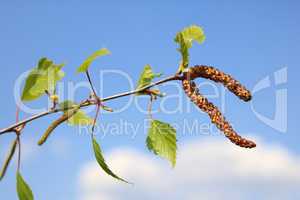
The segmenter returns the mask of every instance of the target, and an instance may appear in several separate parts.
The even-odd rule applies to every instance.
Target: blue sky
[[[93,78],[98,89],[105,96],[129,90],[129,82],[119,74],[112,74],[103,77],[104,86],[99,82],[100,70],[118,70],[130,76],[135,84],[144,64],[150,64],[156,72],[162,72],[165,76],[174,73],[177,68],[180,57],[176,50],[177,46],[173,41],[176,32],[187,26],[194,24],[200,25],[205,30],[206,40],[203,45],[194,45],[191,51],[191,64],[205,64],[215,66],[224,71],[233,75],[251,90],[262,80],[269,75],[271,86],[254,94],[253,107],[257,112],[272,119],[276,113],[276,102],[275,95],[278,90],[287,90],[288,98],[287,110],[287,131],[279,131],[260,120],[251,108],[251,104],[241,102],[226,90],[224,99],[220,98],[211,99],[219,106],[225,101],[225,115],[241,134],[256,138],[262,141],[261,145],[275,145],[288,152],[291,159],[299,161],[300,154],[298,129],[299,95],[298,90],[299,80],[298,76],[299,72],[297,54],[300,50],[299,43],[300,25],[299,1],[265,1],[128,1],[124,2],[110,1],[38,1],[13,1],[0,3],[0,53],[2,74],[0,79],[1,109],[0,127],[5,127],[14,121],[15,108],[14,87],[19,75],[35,66],[39,58],[46,56],[58,63],[64,62],[66,75],[64,81],[84,82],[86,77],[75,73],[76,69],[87,56],[97,49],[105,47],[111,50],[112,55],[98,60],[92,66]],[[93,161],[93,156],[88,135],[78,135],[78,129],[66,126],[59,127],[46,145],[41,148],[34,146],[38,138],[54,116],[33,122],[25,128],[23,138],[25,145],[22,173],[33,189],[37,199],[89,199],[81,196],[82,191],[78,182],[85,164]],[[217,140],[228,148],[235,148],[222,135],[210,134],[185,133],[182,128],[184,119],[191,120],[197,119],[202,123],[210,124],[208,117],[191,106],[191,112],[186,113],[187,105],[191,105],[182,95],[179,99],[167,99],[163,105],[166,109],[173,110],[183,101],[182,112],[169,113],[159,112],[154,117],[180,126],[178,130],[179,153],[186,143],[194,141]],[[105,153],[114,156],[113,149],[131,148],[142,155],[151,156],[144,144],[146,134],[141,127],[134,138],[123,133],[119,135],[108,134],[104,137],[98,137]],[[147,101],[141,98],[121,113],[103,114],[100,124],[120,124],[121,119],[133,124],[142,124],[146,115],[140,112],[137,105],[145,106]],[[4,181],[0,183],[0,196],[4,199],[16,199],[14,171],[15,165],[12,165]],[[274,72],[282,69],[287,70],[287,82],[279,85],[275,84]],[[12,135],[1,136],[0,142],[1,160],[4,155]],[[106,103],[117,110],[131,99],[125,98]],[[161,86],[161,90],[172,96],[179,93],[175,85]],[[75,97],[78,101],[88,95],[87,88],[77,89]],[[46,98],[27,105],[37,108],[47,105]],[[137,199],[134,195],[139,193],[139,186],[134,189],[122,185],[128,191],[136,191],[128,198]],[[204,93],[209,94],[213,92],[210,87],[203,86]],[[159,166],[166,161],[158,159],[154,161]],[[218,186],[209,188],[219,192]],[[184,194],[188,191],[183,189],[181,195],[187,198]],[[155,105],[157,109],[161,105],[159,101]],[[294,191],[292,187],[287,187],[287,191]],[[285,123],[283,118],[277,124]],[[30,115],[23,112],[22,117]],[[219,93],[223,87],[217,87]],[[254,165],[260,163],[252,160]],[[100,169],[99,174],[104,177]],[[111,189],[111,193],[118,190]],[[262,152],[258,146],[258,152]],[[295,184],[299,184],[299,178]],[[244,190],[245,194],[250,191]]]

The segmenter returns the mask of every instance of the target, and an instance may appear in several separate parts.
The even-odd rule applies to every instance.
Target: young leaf
[[[93,136],[92,140],[93,148],[96,159],[101,168],[109,175],[117,179],[126,183],[130,183],[129,182],[119,177],[111,171],[105,162],[105,160],[102,154],[102,152],[100,146],[97,142]]]
[[[44,94],[44,90],[42,93],[40,93],[37,91],[32,91],[32,89],[37,82],[38,78],[40,77],[39,72],[38,70],[34,68],[29,74],[27,77],[24,88],[23,89],[21,100],[24,101],[29,101],[34,100],[38,98],[43,94]]]
[[[67,120],[68,124],[75,126],[77,125],[78,126],[83,126],[92,125],[93,123],[93,119],[87,115],[86,114],[83,110],[78,110],[72,117]]]
[[[57,82],[61,80],[64,76],[64,72],[60,69],[63,67],[63,64],[58,65],[54,64],[53,63],[52,61],[47,59],[48,58],[42,58],[39,62],[38,66],[31,71],[28,76],[25,82],[25,85],[22,94],[22,98],[21,96],[22,101],[31,101],[36,99],[44,95],[46,90],[50,92],[53,92],[56,86]]]
[[[189,48],[184,40],[183,34],[182,33],[178,33],[176,37],[176,40],[174,40],[180,44],[180,48],[178,48],[178,50],[181,54],[182,56],[182,58],[179,69],[180,74],[184,69],[188,67],[189,63]]]
[[[204,32],[203,31],[201,27],[195,25],[191,25],[193,26],[188,27],[177,33],[175,39],[173,40],[181,46],[178,49],[182,56],[182,59],[180,67],[178,71],[180,73],[186,68],[188,67],[189,63],[189,53],[188,51],[192,46],[193,41],[195,41],[199,43],[200,44],[204,42],[205,38]]]
[[[37,68],[41,70],[45,70],[49,68],[53,63],[52,61],[47,59],[47,58],[44,57],[40,59],[38,63],[38,67]]]
[[[194,25],[191,26],[184,29],[180,32],[182,34],[184,41],[187,45],[188,48],[192,47],[192,43],[194,40],[200,44],[204,42],[205,38],[204,32],[203,31],[201,27]],[[177,36],[176,34],[175,40],[177,43]]]
[[[77,108],[78,106],[76,103],[70,100],[66,100],[62,102],[59,104],[59,107],[65,112],[71,109]]]
[[[86,72],[88,69],[90,65],[96,58],[106,55],[111,54],[109,50],[105,48],[103,48],[95,52],[86,59],[80,66],[77,70],[77,72]]]
[[[161,75],[161,73],[153,73],[153,72],[150,65],[146,65],[143,70],[141,74],[138,82],[136,90],[137,89],[139,89],[144,87],[150,84],[151,84],[151,82],[154,78],[162,76]],[[142,93],[137,93],[137,95],[140,95],[144,93]]]
[[[75,103],[69,100],[67,100],[59,104],[60,107],[63,111],[64,109],[65,114],[69,114],[70,116],[72,113],[72,117],[68,118],[67,122],[71,125],[82,125],[80,126],[92,125],[93,123],[93,119],[88,116],[83,110],[79,109],[78,105]],[[77,110],[75,114],[73,113],[74,109],[78,109]]]
[[[15,152],[17,144],[17,139],[15,139],[12,144],[10,150],[4,163],[0,173],[0,181],[2,180],[5,175],[6,172],[12,158]]]
[[[20,200],[33,200],[34,198],[32,191],[29,186],[24,180],[20,173],[18,171],[17,174],[17,191],[19,199]]]
[[[176,152],[177,148],[176,139],[176,131],[170,124],[166,123],[157,120],[153,120],[152,119],[151,124],[146,141],[147,146],[150,151],[153,151],[153,153],[162,157],[169,160],[174,168],[176,161]]]

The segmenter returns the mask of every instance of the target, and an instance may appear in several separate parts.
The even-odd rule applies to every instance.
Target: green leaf
[[[83,110],[78,110],[76,114],[74,114],[70,119],[69,118],[67,122],[71,125],[83,126],[92,125],[93,123],[93,119],[91,118],[87,115],[86,114]]]
[[[180,32],[178,33],[181,34],[183,38],[185,43],[186,43],[188,48],[190,48],[192,47],[192,43],[194,40],[200,44],[204,42],[205,38],[204,32],[201,27],[194,25],[191,26],[186,28],[185,28]],[[177,34],[175,38],[175,42],[179,43],[184,42],[177,38],[179,35]]]
[[[105,48],[103,48],[95,52],[86,59],[80,66],[77,70],[77,72],[86,72],[88,69],[90,65],[96,58],[110,54],[111,54],[109,50]]]
[[[62,109],[64,111],[68,111],[68,110],[77,108],[78,106],[76,103],[70,100],[66,100],[62,102],[59,104],[60,109]]]
[[[20,200],[33,200],[34,198],[32,191],[29,186],[24,180],[20,173],[18,171],[17,174],[17,191],[19,199]]]
[[[176,152],[177,148],[176,131],[170,124],[166,123],[156,120],[151,120],[151,125],[149,129],[148,134],[146,141],[147,146],[150,151],[153,151],[153,153],[162,157],[170,161],[173,167],[175,166],[176,162]]]
[[[86,114],[83,110],[79,109],[79,105],[69,100],[67,100],[59,104],[60,108],[66,113],[70,112],[71,114],[75,108],[76,109],[78,110],[72,117],[67,120],[68,124],[75,126],[75,125],[79,126],[83,126],[92,125],[93,123],[93,119],[87,115]]]
[[[174,39],[176,43],[177,43],[181,46],[178,49],[182,56],[182,59],[180,67],[178,71],[180,73],[186,68],[188,67],[189,63],[189,53],[188,51],[192,46],[193,41],[195,41],[199,43],[200,44],[204,42],[205,38],[204,32],[203,31],[201,27],[195,25],[191,25],[193,26],[188,27],[177,33],[175,39]]]
[[[92,141],[94,153],[97,161],[101,168],[109,175],[117,179],[126,183],[127,183],[131,184],[129,182],[119,177],[110,170],[108,166],[105,162],[105,160],[102,154],[102,152],[100,146],[97,142],[94,137],[92,137]]]
[[[154,78],[162,76],[161,75],[161,73],[153,73],[152,69],[150,65],[146,65],[143,70],[140,76],[136,89],[140,89],[151,84],[151,83]],[[140,95],[144,93],[142,93],[137,93],[137,95]]]
[[[64,76],[64,72],[61,70],[63,66],[63,64],[58,65],[54,64],[51,60],[49,60],[46,58],[41,58],[38,65],[36,68],[32,69],[27,78],[26,77],[25,85],[23,89],[21,100],[24,101],[31,101],[37,99],[43,95],[44,95],[46,90],[50,92],[50,93],[54,93],[54,92],[57,82],[61,80]]]

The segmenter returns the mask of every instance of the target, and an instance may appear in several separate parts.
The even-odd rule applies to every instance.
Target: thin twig
[[[19,120],[19,117],[20,109],[18,105],[16,107],[16,124]]]
[[[89,72],[90,71],[86,70],[86,74],[88,79],[88,81],[93,92],[94,98],[96,98],[96,112],[95,116],[93,120],[92,129],[92,136],[94,133],[94,131],[98,116],[100,111],[101,101],[100,97],[97,94],[93,84],[91,80],[91,78],[89,74]]]
[[[20,134],[25,125],[26,124],[23,124],[15,128],[15,132],[17,137],[16,138],[17,143],[18,147],[18,153],[17,168],[17,172],[21,171],[20,170],[21,160],[21,147]],[[19,119],[20,109],[18,105],[16,105],[16,123],[20,122],[19,121]]]
[[[94,95],[97,97],[98,97],[98,96],[91,80],[91,78],[88,70],[86,70],[86,73],[88,80],[89,83]]]
[[[21,160],[21,145],[20,136],[18,133],[17,138],[18,149],[18,153],[17,168],[17,172],[21,171],[20,170]]]
[[[150,95],[150,99],[148,105],[148,109],[149,119],[152,120],[153,119],[152,112],[152,108],[154,97],[151,93]]]
[[[92,130],[92,136],[94,133],[95,127],[97,120],[98,117],[100,112],[100,105],[97,105],[96,109],[96,113],[93,121]]]
[[[118,94],[108,97],[101,99],[102,103],[103,102],[118,98],[125,96],[128,96],[133,94],[142,92],[154,86],[162,84],[166,82],[172,81],[175,80],[180,80],[184,77],[176,75],[175,75],[174,76],[170,76],[166,78],[153,83],[142,88],[131,91],[126,92]]]
[[[165,78],[139,89],[134,90],[114,95],[104,98],[100,99],[101,102],[104,102],[123,97],[131,95],[142,92],[154,86],[158,85],[171,81],[177,80],[181,80],[182,78],[183,77],[178,75],[174,75]],[[39,113],[28,118],[20,121],[17,123],[11,125],[4,129],[0,130],[0,135],[10,132],[14,132],[16,128],[20,126],[20,125],[24,125],[30,122],[45,116],[55,113],[63,111],[63,109],[57,108],[58,109],[49,110]],[[80,105],[80,108],[85,107],[96,104],[96,102],[93,102],[84,100]]]

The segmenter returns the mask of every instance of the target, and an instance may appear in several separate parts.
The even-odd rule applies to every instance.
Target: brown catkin
[[[241,147],[248,148],[252,148],[257,147],[255,143],[249,140],[243,138],[236,133],[233,129],[231,125],[227,122],[225,118],[222,114],[217,107],[207,100],[204,96],[200,94],[197,87],[196,86],[195,82],[186,78],[187,79],[183,79],[182,83],[183,89],[188,97],[190,98],[192,102],[196,104],[200,109],[208,114],[212,121],[217,127],[218,129],[222,131],[229,140],[235,144]]]
[[[38,145],[43,145],[47,140],[51,134],[54,130],[55,129],[61,124],[68,120],[69,119],[74,115],[77,113],[78,109],[74,109],[70,111],[68,111],[65,113],[60,117],[56,120],[50,124],[50,125],[42,136],[38,142]]]
[[[221,83],[233,93],[241,99],[245,101],[247,101],[251,100],[251,93],[242,85],[239,82],[229,75],[215,68],[210,66],[201,65],[197,65],[189,69],[183,74],[191,80],[193,80],[196,78],[200,77],[208,79],[216,82]]]
[[[10,150],[4,163],[0,173],[0,181],[2,180],[6,173],[8,167],[11,161],[16,149],[17,143],[17,139],[15,139],[12,144]]]

